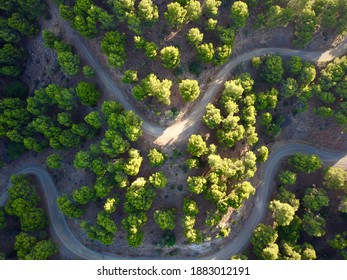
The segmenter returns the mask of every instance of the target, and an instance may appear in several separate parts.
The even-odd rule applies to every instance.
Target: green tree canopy
[[[305,194],[302,200],[303,204],[305,207],[313,212],[318,212],[323,207],[329,206],[329,198],[325,190],[321,188],[317,188],[313,187],[312,188],[308,188],[305,190]]]
[[[159,227],[163,230],[173,230],[175,227],[175,217],[176,209],[171,209],[173,210],[165,210],[167,211],[161,210],[156,210],[154,214],[154,219],[155,223],[159,225]]]
[[[79,56],[72,53],[72,52],[66,51],[68,52],[58,52],[58,63],[60,66],[63,72],[69,75],[76,75],[80,70],[80,61]]]
[[[164,154],[160,151],[154,148],[155,149],[151,149],[148,154],[148,159],[150,163],[151,166],[160,166],[164,163],[165,159],[165,158]]]
[[[341,168],[337,167],[330,167],[325,170],[324,174],[324,178],[325,180],[324,185],[329,189],[338,190],[342,190],[346,192],[347,192],[347,171]]]
[[[175,68],[179,65],[180,61],[180,53],[178,48],[173,46],[167,46],[160,51],[160,56],[164,67],[167,68]]]
[[[325,229],[326,225],[326,222],[324,218],[319,215],[315,215],[312,213],[308,212],[303,215],[303,228],[306,233],[311,236],[318,237],[324,236],[326,233]]]
[[[299,171],[307,173],[309,173],[313,172],[322,167],[322,162],[318,156],[316,155],[306,155],[301,153],[297,153],[289,159],[289,162],[291,166],[292,166]]]
[[[101,48],[108,58],[108,62],[111,67],[116,68],[122,67],[124,64],[126,59],[125,42],[125,35],[121,34],[117,31],[111,31],[106,33],[102,41],[101,42]]]
[[[53,153],[49,155],[46,160],[47,166],[50,168],[61,168],[62,166],[62,156],[60,154],[56,153]]]
[[[167,5],[167,11],[163,13],[165,17],[168,22],[169,25],[174,28],[180,28],[186,20],[187,12],[187,11],[180,3],[176,2],[173,2]]]
[[[197,80],[185,79],[186,80],[182,80],[179,84],[179,91],[182,97],[182,98],[185,102],[194,101],[198,97],[200,93],[200,89]]]
[[[200,157],[206,154],[207,154],[208,150],[207,146],[201,135],[191,135],[188,141],[187,147],[187,151],[192,155],[196,157]]]
[[[276,55],[270,55],[263,57],[263,61],[260,67],[260,74],[264,81],[269,82],[267,83],[273,84],[278,82],[281,81],[283,72],[284,72],[282,65],[282,59],[280,56]]]
[[[76,93],[80,100],[83,105],[95,106],[101,94],[100,93],[96,88],[97,87],[93,84],[85,82],[79,82],[79,83],[76,88]]]
[[[207,184],[207,180],[204,177],[200,176],[189,176],[187,180],[189,191],[196,194],[200,194],[205,191],[207,187],[206,182]]]
[[[231,12],[230,17],[236,29],[239,29],[245,27],[246,25],[247,18],[249,17],[248,8],[247,4],[241,1],[236,1],[232,4],[231,8]]]
[[[199,210],[196,202],[193,200],[187,197],[185,197],[183,203],[183,210],[184,214],[188,215],[189,216],[196,216],[199,212]]]
[[[269,210],[270,209],[273,213],[274,217],[277,224],[283,226],[289,225],[292,220],[293,220],[295,212],[292,206],[286,203],[283,203],[277,200],[274,200],[270,202]]]
[[[192,45],[195,47],[199,45],[203,40],[204,34],[200,32],[199,28],[192,28],[188,31],[187,36],[187,41]]]
[[[281,183],[285,185],[294,185],[296,183],[297,175],[296,173],[289,170],[284,170],[280,172],[279,177]]]
[[[208,103],[206,107],[206,111],[202,119],[205,124],[210,128],[212,129],[217,128],[222,121],[223,119],[221,115],[220,109],[216,108],[212,103]]]
[[[163,172],[161,171],[153,174],[149,177],[149,181],[154,187],[158,189],[162,189],[166,187],[167,183],[167,180]]]
[[[139,211],[147,211],[151,206],[154,198],[156,194],[153,189],[146,184],[146,180],[144,178],[140,177],[133,182],[127,190],[125,197],[127,202],[130,203],[133,208]]]

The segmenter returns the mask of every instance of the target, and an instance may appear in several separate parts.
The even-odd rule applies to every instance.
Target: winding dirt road
[[[90,65],[95,69],[97,77],[104,86],[108,92],[113,94],[116,100],[120,102],[126,110],[133,110],[143,121],[143,128],[144,132],[152,136],[156,137],[155,144],[164,146],[176,142],[174,141],[185,139],[192,134],[197,129],[199,122],[205,111],[206,105],[214,99],[217,93],[223,89],[224,83],[230,75],[230,72],[234,69],[241,63],[249,60],[255,56],[259,56],[271,53],[277,54],[286,57],[295,55],[300,57],[304,60],[310,61],[318,63],[328,62],[337,57],[344,55],[347,49],[347,37],[336,47],[327,51],[308,51],[279,48],[266,48],[256,49],[233,58],[222,68],[213,82],[211,82],[207,90],[203,93],[203,97],[191,109],[192,113],[184,119],[176,122],[169,127],[165,128],[151,122],[146,117],[142,115],[133,103],[137,102],[133,97],[122,92],[115,83],[108,69],[102,66],[98,59],[88,48],[85,40],[71,29],[70,25],[59,16],[59,12],[56,6],[50,1],[48,1],[49,8],[53,18],[58,22],[65,32],[74,41],[74,45],[78,48],[78,53],[87,60]]]
[[[280,162],[283,158],[298,152],[309,154],[315,154],[319,156],[325,164],[333,165],[339,167],[347,168],[347,156],[343,154],[320,149],[314,147],[310,145],[297,143],[290,143],[282,146],[270,154],[268,159],[265,164],[265,169],[263,177],[255,195],[255,206],[238,235],[234,238],[225,246],[217,252],[212,254],[206,255],[203,259],[228,259],[230,256],[241,252],[248,243],[252,233],[258,224],[264,217],[267,211],[267,206],[274,186],[273,182]],[[50,224],[50,230],[55,240],[59,240],[59,244],[69,251],[78,259],[90,259],[94,260],[103,259],[129,259],[131,258],[108,253],[96,252],[86,247],[78,241],[67,225],[65,218],[58,208],[56,201],[59,194],[58,193],[51,175],[42,166],[30,166],[16,173],[20,174],[30,174],[37,177],[44,194],[47,205]],[[0,198],[0,206],[4,206],[7,199],[7,191]],[[6,188],[8,191],[10,183]]]
[[[121,92],[113,80],[107,69],[104,69],[96,58],[87,47],[85,41],[73,32],[68,23],[62,20],[55,5],[48,1],[49,7],[53,17],[57,20],[73,40],[80,53],[96,71],[98,78],[123,106],[126,110],[133,110],[144,120],[143,129],[147,134],[157,137],[156,143],[162,145],[171,144],[179,138],[184,139],[193,133],[199,123],[207,104],[213,100],[215,96],[222,88],[231,71],[239,64],[250,59],[254,56],[258,56],[270,53],[274,53],[284,56],[298,55],[305,60],[317,62],[325,62],[330,61],[335,57],[345,54],[347,47],[347,37],[337,48],[324,52],[310,52],[298,50],[272,48],[258,49],[244,54],[232,59],[220,72],[204,94],[203,98],[193,108],[193,113],[183,120],[175,123],[168,128],[164,128],[152,123],[139,114],[126,95]],[[345,154],[319,149],[307,144],[291,143],[282,146],[272,152],[265,164],[265,172],[256,193],[256,204],[243,226],[240,233],[223,248],[216,253],[203,257],[207,259],[226,259],[242,250],[246,246],[253,231],[258,224],[264,217],[273,187],[273,181],[281,159],[297,152],[309,154],[316,154],[327,164],[347,168],[347,158]],[[50,220],[50,227],[52,235],[68,250],[78,259],[128,259],[130,258],[107,253],[100,253],[87,248],[76,239],[67,224],[65,218],[58,209],[56,202],[58,193],[51,176],[42,166],[31,166],[16,172],[20,174],[31,174],[37,177],[43,190]],[[7,191],[0,196],[0,206],[4,205],[7,199]],[[10,183],[6,189],[10,188]]]

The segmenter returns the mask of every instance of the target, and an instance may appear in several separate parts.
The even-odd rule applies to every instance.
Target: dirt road
[[[227,259],[232,255],[241,252],[243,248],[247,245],[252,234],[255,228],[265,215],[273,187],[273,183],[280,161],[285,157],[293,154],[299,152],[318,155],[324,163],[331,165],[347,168],[347,156],[343,154],[324,150],[306,144],[294,143],[290,143],[282,146],[271,153],[265,164],[265,171],[256,192],[256,203],[239,234],[220,250],[216,253],[203,257],[206,259]],[[29,166],[17,172],[19,174],[30,174],[37,177],[44,194],[47,205],[50,224],[50,229],[51,233],[59,243],[60,247],[62,246],[78,259],[130,259],[123,256],[107,253],[97,252],[90,249],[81,244],[76,238],[68,226],[64,217],[58,208],[56,201],[59,194],[58,193],[52,178],[50,174],[43,167],[37,166]],[[7,199],[7,192],[0,197],[0,206],[4,206]],[[7,185],[6,190],[10,189],[10,184]]]

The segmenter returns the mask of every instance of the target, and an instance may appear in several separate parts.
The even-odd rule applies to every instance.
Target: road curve
[[[192,113],[184,119],[176,122],[166,128],[153,123],[140,113],[136,106],[133,106],[132,102],[136,102],[132,96],[128,96],[119,89],[114,80],[107,69],[101,65],[97,58],[89,49],[85,40],[78,35],[74,33],[69,24],[59,16],[59,12],[55,4],[48,0],[49,9],[56,21],[58,21],[65,32],[73,41],[78,50],[79,54],[86,59],[91,66],[95,69],[97,76],[108,92],[112,93],[117,100],[121,103],[126,110],[133,110],[143,121],[143,128],[144,132],[152,136],[156,137],[155,144],[160,145],[165,145],[170,144],[178,140],[186,139],[189,136],[194,133],[204,113],[207,104],[213,100],[218,92],[222,91],[224,83],[229,76],[231,71],[241,63],[249,60],[253,57],[272,53],[287,57],[295,55],[300,57],[304,60],[319,63],[327,62],[345,54],[347,50],[347,37],[336,47],[327,51],[308,51],[280,48],[266,48],[256,49],[233,58],[222,68],[213,82],[211,82],[207,90],[203,93],[203,97],[196,103],[192,109]]]
[[[345,154],[319,149],[307,144],[293,143],[284,145],[272,152],[266,162],[262,180],[257,189],[255,200],[255,205],[250,215],[245,222],[240,232],[230,242],[217,252],[203,257],[203,259],[228,259],[230,256],[241,252],[248,243],[253,231],[260,221],[264,218],[272,191],[274,186],[273,182],[277,172],[280,161],[284,158],[298,152],[318,155],[324,163],[331,165],[347,168],[347,157]],[[50,231],[54,238],[59,241],[60,246],[64,246],[68,250],[78,259],[90,259],[94,260],[103,259],[131,259],[131,258],[110,253],[97,252],[90,249],[85,246],[74,236],[66,222],[65,218],[58,208],[56,201],[58,196],[58,192],[51,176],[43,167],[37,166],[31,166],[16,172],[19,174],[30,174],[36,176],[39,181],[44,194],[47,206],[50,223]],[[4,193],[0,198],[0,206],[5,205],[7,198],[7,193]],[[6,189],[10,188],[10,183]],[[147,259],[156,259],[148,257]]]

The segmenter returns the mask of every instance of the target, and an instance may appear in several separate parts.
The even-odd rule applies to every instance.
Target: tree
[[[276,230],[269,226],[263,224],[259,224],[256,229],[255,229],[251,238],[251,242],[254,248],[254,251],[256,255],[261,257],[262,255],[263,250],[268,247],[275,243],[278,237],[278,232],[277,234]]]
[[[312,187],[313,188],[308,188],[305,190],[305,194],[302,200],[305,207],[313,212],[319,212],[322,207],[326,207],[329,206],[329,198],[325,190],[320,188],[316,188]]]
[[[24,232],[20,232],[17,236],[16,234],[14,246],[15,251],[17,251],[17,255],[20,260],[24,260],[26,255],[28,254],[37,242],[37,241],[36,237]]]
[[[199,210],[196,202],[193,200],[187,197],[185,197],[183,203],[183,210],[184,214],[192,217],[196,216],[199,212]]]
[[[341,168],[337,167],[329,167],[325,170],[324,175],[324,180],[325,178],[324,184],[328,189],[337,190],[342,190],[346,192],[347,192],[347,171]]]
[[[244,90],[241,84],[235,80],[229,80],[224,83],[224,87],[225,87],[222,93],[221,101],[223,105],[227,103],[226,102],[230,100],[232,101],[236,101],[242,98],[242,93],[243,95]]]
[[[347,232],[343,232],[342,234],[336,234],[334,238],[329,240],[328,239],[329,246],[337,250],[342,250],[346,248],[347,246],[347,241],[346,236],[347,238]]]
[[[262,252],[258,255],[261,259],[266,260],[274,260],[278,259],[279,255],[279,248],[277,244],[273,243],[271,244],[262,250]]]
[[[67,195],[63,195],[57,198],[57,203],[60,210],[63,214],[69,217],[74,218],[79,218],[83,215],[84,211],[80,208],[79,208],[77,204],[70,201],[69,197]]]
[[[31,209],[26,211],[25,215],[22,215],[20,218],[21,229],[24,231],[35,231],[42,230],[47,227],[48,224],[46,216],[44,210],[40,208],[33,208]]]
[[[323,106],[321,106],[317,108],[314,111],[314,113],[320,116],[325,117],[330,117],[334,115],[334,111],[331,108]]]
[[[134,9],[135,0],[120,0],[118,1],[114,1],[113,4],[113,8],[117,16],[121,22],[124,22],[127,13],[135,10]]]
[[[301,260],[301,255],[300,253],[301,249],[299,245],[288,243],[290,242],[282,242],[281,247],[281,249],[282,259],[287,260]]]
[[[125,62],[126,58],[125,43],[125,35],[120,33],[116,31],[111,31],[106,33],[102,41],[101,42],[101,48],[108,58],[108,62],[111,67],[115,68],[119,68],[123,66]]]
[[[258,154],[257,157],[257,161],[264,162],[267,160],[269,152],[267,147],[266,146],[262,146],[258,149],[257,150]]]
[[[110,192],[114,186],[114,184],[112,180],[107,176],[99,176],[101,177],[97,177],[95,185],[93,186],[95,190],[96,196],[97,198],[101,199],[106,197]]]
[[[72,22],[74,21],[75,15],[74,11],[68,5],[60,4],[59,7],[59,13],[61,17],[65,20]]]
[[[16,64],[23,58],[24,54],[24,53],[23,49],[19,48],[18,49],[15,45],[8,43],[6,44],[4,44],[0,49],[0,63],[3,64],[15,65]]]
[[[304,260],[313,260],[317,258],[316,252],[314,248],[311,244],[305,243],[303,246],[302,251],[302,255],[301,259]]]
[[[297,175],[296,173],[288,170],[284,170],[280,172],[279,177],[281,183],[285,185],[294,185],[296,183]]]
[[[188,31],[187,35],[187,39],[188,43],[189,43],[195,47],[197,47],[203,40],[204,34],[200,32],[199,28],[192,28]]]
[[[26,260],[46,260],[50,257],[57,254],[58,252],[58,247],[56,243],[55,243],[51,240],[42,240],[35,244],[35,245],[31,250],[28,255],[24,256]]]
[[[220,109],[216,108],[212,103],[208,103],[208,104],[206,107],[206,111],[202,119],[205,124],[210,128],[212,129],[217,128],[222,121],[223,118],[222,117],[220,111]]]
[[[152,0],[141,0],[138,5],[138,13],[141,19],[142,19],[148,24],[152,24],[158,21],[159,15],[158,11],[158,7],[154,4]]]
[[[216,17],[218,15],[218,11],[219,7],[222,3],[222,1],[214,0],[206,0],[205,2],[204,11],[207,16]]]
[[[134,83],[138,81],[137,71],[135,70],[126,70],[124,73],[124,75],[122,79],[122,81],[123,83],[130,84]]]
[[[185,7],[185,8],[187,11],[186,17],[186,21],[194,20],[198,20],[202,12],[201,5],[199,1],[195,0],[188,0],[187,4]]]
[[[306,62],[303,65],[301,72],[300,70],[299,82],[304,85],[308,85],[309,84],[315,79],[316,75],[316,70],[314,65],[310,63]]]
[[[83,186],[82,187],[73,191],[73,197],[74,201],[78,203],[83,205],[88,203],[96,199],[96,195],[95,190],[93,187]]]
[[[280,56],[276,55],[268,55],[263,58],[263,61],[260,67],[260,75],[264,81],[268,83],[273,84],[281,81],[283,72],[284,72],[282,65],[282,59]]]
[[[95,70],[91,67],[87,65],[84,65],[82,68],[83,75],[88,78],[93,78],[95,75]]]
[[[61,112],[57,114],[57,119],[58,123],[62,125],[67,127],[71,127],[72,123],[72,117],[71,113],[65,112]]]
[[[84,82],[79,82],[79,83],[76,88],[76,93],[79,98],[80,99],[82,104],[88,106],[95,106],[97,102],[101,95],[99,91],[97,90],[95,85],[90,83]]]
[[[163,155],[159,150],[155,149],[151,149],[148,154],[148,159],[150,163],[151,166],[160,166],[164,163],[165,159],[164,153]]]
[[[299,207],[300,207],[300,203],[299,199],[297,199],[294,193],[286,189],[285,187],[281,186],[279,189],[278,193],[275,198],[277,200],[283,203],[289,204],[294,210],[295,212],[298,211]]]
[[[132,148],[127,152],[129,153],[129,157],[127,161],[124,163],[123,168],[124,172],[129,175],[132,176],[134,176],[138,174],[143,159],[140,154],[139,151]]]
[[[186,20],[187,11],[181,4],[177,2],[174,2],[167,5],[167,11],[163,13],[170,26],[177,29],[181,27]]]
[[[299,153],[297,153],[288,160],[289,164],[299,171],[307,173],[311,173],[317,170],[322,167],[322,162],[318,156],[316,155],[307,155]]]
[[[192,155],[196,157],[200,157],[206,154],[207,154],[208,150],[207,146],[201,135],[197,135],[193,134],[194,135],[191,135],[188,141],[187,147],[187,151]]]
[[[91,164],[92,160],[90,155],[88,152],[82,151],[80,151],[76,153],[74,161],[74,166],[75,168],[79,168],[84,169],[91,168]]]
[[[262,63],[261,57],[252,57],[251,61],[252,65],[255,69],[259,69]]]
[[[147,211],[151,207],[153,200],[156,195],[156,194],[153,189],[146,184],[146,180],[144,178],[140,177],[133,182],[127,190],[125,197],[127,202],[131,204],[131,205],[135,210],[142,211]]]
[[[179,84],[179,91],[181,95],[183,100],[186,102],[193,101],[198,97],[200,93],[200,89],[197,80],[185,79],[186,80],[182,80]]]
[[[119,198],[116,196],[112,197],[109,197],[107,198],[103,208],[104,208],[104,211],[109,214],[114,213],[116,211],[116,207],[119,202]]]
[[[270,202],[269,210],[270,209],[273,213],[274,217],[277,224],[281,226],[285,226],[290,224],[290,223],[293,219],[295,212],[292,206],[286,203],[283,203],[277,200],[274,200]]]
[[[129,150],[130,146],[129,142],[123,139],[116,131],[112,130],[106,130],[105,135],[105,137],[101,142],[100,148],[103,152],[111,157],[115,157],[119,155],[124,153]]]
[[[282,89],[281,94],[286,98],[288,98],[296,94],[298,90],[298,85],[296,80],[292,78],[287,78],[287,79],[283,81],[282,85]]]
[[[258,93],[256,97],[256,109],[259,110],[270,110],[276,108],[276,107],[278,100],[278,92],[275,88],[271,88],[269,91],[265,92]]]
[[[53,153],[49,155],[46,160],[46,163],[49,168],[61,168],[62,166],[62,156],[60,154],[56,153]]]
[[[19,31],[23,36],[33,37],[38,33],[38,29],[37,24],[33,24],[28,18],[28,17],[21,13],[15,12],[8,19],[8,26],[14,29]]]
[[[302,61],[300,57],[298,56],[293,56],[287,61],[286,66],[287,70],[289,73],[289,74],[294,76],[299,74],[301,72],[302,68]]]
[[[227,62],[229,59],[232,53],[232,47],[228,45],[223,45],[219,47],[218,47],[215,53],[215,57],[213,63],[216,65],[221,65]]]
[[[178,48],[173,46],[167,46],[160,51],[160,56],[164,67],[167,68],[175,68],[179,65],[180,61],[180,53]]]
[[[159,227],[163,230],[173,230],[175,227],[175,217],[176,209],[171,209],[173,210],[166,210],[168,211],[160,210],[156,210],[154,214],[154,219],[155,223],[159,225]]]
[[[208,63],[213,61],[214,55],[214,48],[212,43],[205,43],[200,45],[197,47],[197,51],[198,57],[202,60],[200,61],[206,62]]]
[[[95,129],[99,129],[100,128],[102,124],[101,123],[101,117],[97,111],[93,111],[84,117],[85,122]]]
[[[311,236],[318,237],[324,236],[326,233],[325,229],[326,223],[325,219],[319,215],[314,215],[312,212],[308,212],[303,214],[303,228],[306,233]]]
[[[206,29],[212,31],[216,29],[218,21],[212,18],[211,18],[207,20],[206,25]]]
[[[141,100],[148,96],[152,96],[157,98],[159,102],[160,102],[166,105],[170,105],[170,97],[171,93],[170,89],[172,85],[172,81],[165,79],[161,81],[157,78],[157,76],[153,74],[149,74],[148,76],[144,78],[141,82],[141,85],[138,85],[133,88],[133,93],[136,99]]]
[[[149,181],[154,187],[158,189],[162,189],[166,187],[167,183],[167,180],[163,172],[161,171],[153,174],[149,177]]]
[[[204,177],[200,176],[192,176],[194,177],[189,176],[187,180],[189,191],[196,194],[200,194],[202,193],[206,190],[207,186],[207,184],[206,186],[207,181]]]
[[[248,8],[247,4],[241,1],[236,1],[232,4],[231,8],[231,12],[230,17],[236,29],[239,29],[245,27],[246,25],[247,18],[249,17]]]
[[[111,218],[109,214],[103,211],[102,211],[98,213],[97,220],[98,225],[102,226],[106,231],[113,234],[117,231],[117,227],[115,223]]]
[[[309,6],[305,6],[303,10],[301,10],[295,26],[295,32],[296,38],[293,42],[295,46],[301,47],[305,47],[311,40],[313,36],[314,31],[316,27],[317,22],[317,18],[315,13],[313,9],[309,8]]]
[[[157,52],[158,46],[153,42],[145,42],[144,47],[145,51],[145,55],[151,60],[155,60],[157,57]]]
[[[58,63],[60,66],[63,72],[69,75],[76,75],[80,70],[80,60],[78,55],[74,55],[72,52],[67,51],[65,52],[58,52]]]

